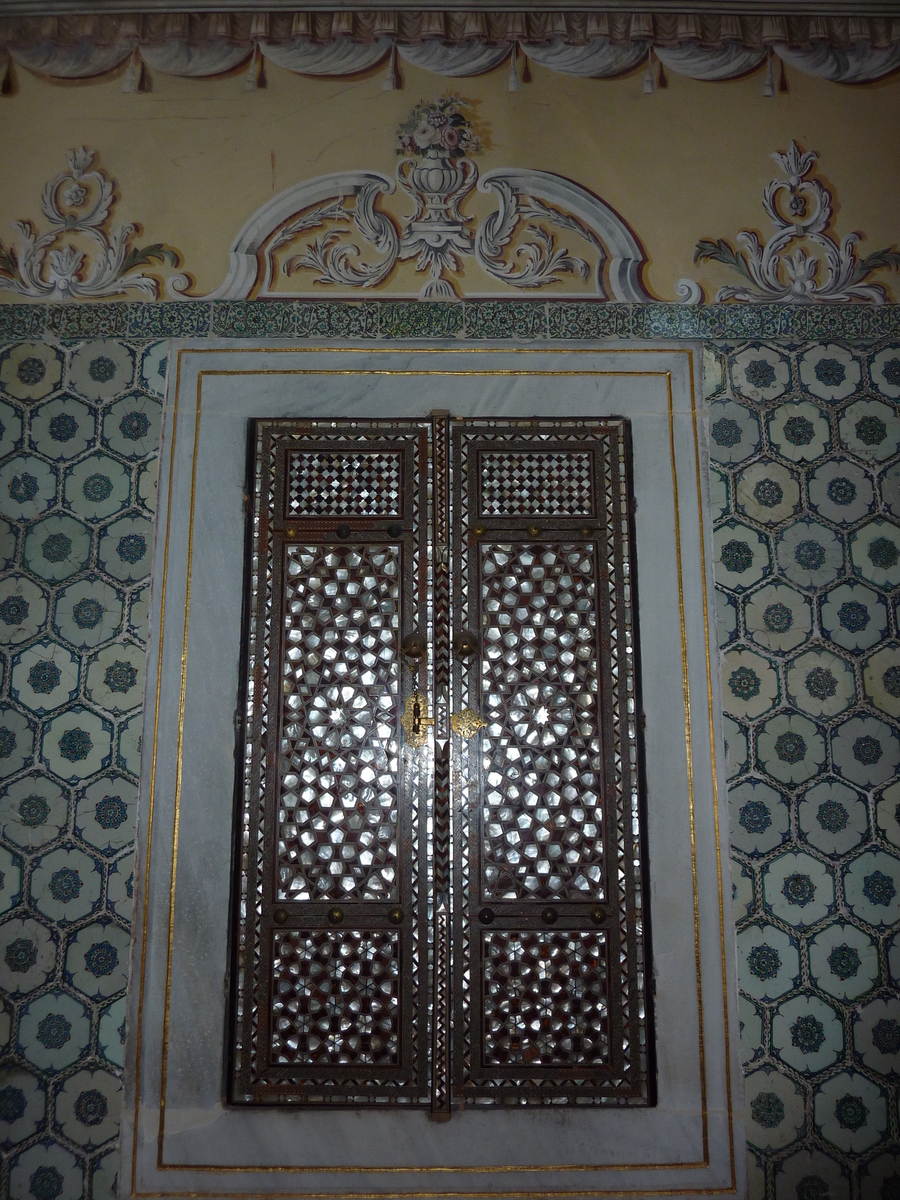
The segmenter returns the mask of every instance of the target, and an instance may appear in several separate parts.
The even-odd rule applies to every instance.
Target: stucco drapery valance
[[[83,79],[102,75],[132,59],[125,86],[132,90],[142,62],[155,71],[178,76],[203,77],[225,73],[260,55],[286,69],[309,75],[348,75],[372,68],[396,54],[410,64],[451,78],[481,74],[500,66],[514,48],[541,66],[559,73],[607,79],[630,71],[653,51],[668,70],[700,80],[725,80],[745,75],[773,54],[792,67],[836,82],[859,83],[879,79],[900,68],[900,18],[748,16],[658,13],[346,12],[329,13],[155,13],[140,15],[93,15],[0,19],[0,55],[31,71],[60,79]]]

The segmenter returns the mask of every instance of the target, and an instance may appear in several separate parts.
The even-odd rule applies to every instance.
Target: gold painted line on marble
[[[175,904],[183,756],[183,730],[186,692],[186,679],[192,580],[192,569],[197,468],[200,439],[203,373],[198,371],[196,390],[196,405],[194,427],[194,442],[192,458],[184,614],[176,753],[176,778],[175,782],[171,877],[169,897],[169,918],[163,1027],[163,1049],[161,1068],[159,1122],[157,1140],[157,1168],[163,1165],[168,1060],[170,1009],[175,919]]]
[[[674,409],[670,373],[667,378],[669,401],[669,436],[674,508],[675,544],[678,584],[678,602],[685,718],[685,742],[687,765],[689,817],[694,916],[694,938],[697,984],[699,1047],[701,1066],[701,1106],[703,1114],[703,1157],[708,1160],[709,1156],[707,1109],[707,1086],[705,1064],[705,1045],[699,920],[699,898],[696,856],[696,839],[693,776],[693,756],[690,694],[685,611],[683,589],[683,572],[679,499],[674,430]]]
[[[384,1192],[285,1192],[227,1193],[245,1200],[334,1200],[338,1197],[342,1200],[396,1200],[401,1197],[405,1200],[440,1200],[444,1197],[460,1198],[460,1200],[489,1200],[492,1196],[499,1200],[540,1200],[544,1197],[552,1197],[564,1200],[568,1197],[623,1197],[633,1200],[641,1195],[667,1196],[736,1195],[736,1187],[718,1187],[695,1188],[691,1187],[642,1191],[595,1189],[590,1190],[474,1192],[455,1191],[421,1192],[400,1191]],[[176,1193],[157,1191],[147,1192],[134,1190],[132,1195],[148,1200],[167,1200],[174,1197],[178,1200],[221,1200],[223,1192],[191,1191],[180,1190]],[[266,1175],[268,1168],[258,1168],[258,1173]]]
[[[159,714],[163,665],[162,655],[165,618],[169,544],[171,525],[174,455],[177,433],[177,422],[181,367],[181,349],[177,355],[174,405],[172,413],[172,428],[166,510],[166,527],[163,552],[156,689],[146,837],[147,841],[143,882],[142,931],[140,961],[140,979],[138,997],[134,1091],[135,1097],[132,1156],[132,1190],[136,1186],[138,1123],[140,1107],[140,1078],[142,1055],[142,1030],[146,980],[147,930],[149,907],[151,857],[158,740]]]
[[[732,1114],[730,1009],[728,991],[723,879],[714,716],[714,703],[710,643],[710,631],[706,564],[705,531],[701,499],[702,480],[694,372],[693,351],[688,349],[690,373],[690,389],[700,541],[700,561],[702,605],[705,640],[705,653],[710,751],[718,897],[724,1026],[726,1093],[732,1185],[736,1186],[734,1135]]]
[[[323,371],[314,373],[333,374],[436,374],[465,375],[469,374],[540,375],[598,375],[652,377],[668,376],[670,414],[672,408],[671,373],[655,371],[631,372],[591,371],[517,372],[510,371],[462,372],[425,372],[408,370],[391,372],[341,371]],[[629,353],[654,353],[646,348],[599,349],[589,348],[570,348],[563,350],[557,347],[524,348],[519,346],[514,352],[545,353],[590,353],[594,354]],[[601,1164],[591,1165],[581,1169],[592,1170],[680,1169],[708,1166],[708,1154],[704,1162],[696,1164],[648,1164],[644,1166],[633,1164],[621,1166]],[[167,987],[166,991],[167,1017],[164,1027],[165,1053],[167,1052],[168,1034],[168,1007],[171,977],[171,962],[172,940],[174,935],[173,914],[175,879],[174,870],[175,862],[173,845],[173,876],[170,888],[170,920],[169,961],[167,965]],[[180,792],[184,691],[186,680],[187,623],[186,618],[182,662],[182,690],[179,719],[178,779]],[[178,350],[178,368],[176,376],[176,394],[173,416],[177,415],[182,353],[193,353],[252,352],[252,347],[230,348],[226,351],[183,347]],[[195,494],[199,428],[199,402],[196,426],[191,496],[191,512],[188,572],[188,592],[189,596],[193,524],[193,510]],[[481,352],[508,353],[510,348],[492,348],[484,347],[466,348],[456,345],[447,349],[419,348],[416,353],[449,353],[453,354]],[[572,1191],[557,1193],[543,1191],[538,1193],[523,1192],[519,1193],[504,1193],[511,1196],[574,1195],[634,1195],[628,1191],[592,1192],[581,1193]],[[278,373],[288,374],[313,372],[277,371],[225,371],[198,372],[198,403],[203,375],[233,375]],[[175,1170],[197,1170],[254,1171],[260,1168],[235,1168],[208,1166],[167,1165],[159,1162],[160,1169]],[[377,348],[369,346],[332,348],[336,352],[374,353],[396,353],[403,347]],[[139,1075],[136,1071],[135,1140],[132,1157],[132,1184],[136,1183],[137,1123],[137,1107],[140,1097],[138,1083]],[[321,351],[323,347],[269,347],[257,348],[257,352],[310,352]],[[458,1167],[448,1168],[373,1168],[375,1172],[415,1171],[419,1172],[438,1171],[460,1171]],[[575,1169],[580,1168],[550,1167],[527,1168],[508,1166],[485,1169],[491,1171],[533,1171]],[[665,1195],[685,1195],[685,1189],[656,1189],[644,1194]],[[443,1195],[473,1196],[477,1193],[402,1193],[411,1196],[433,1197]],[[323,1198],[338,1195],[364,1197],[364,1196],[381,1197],[385,1193],[322,1193]],[[723,1188],[707,1189],[690,1188],[692,1194],[723,1194],[728,1190]],[[333,1172],[362,1171],[373,1170],[369,1168],[343,1168],[328,1167],[311,1169]],[[160,637],[160,667],[157,684],[157,697],[161,683],[163,629],[161,622]],[[692,364],[692,351],[687,349],[668,350],[660,348],[659,353],[687,354]],[[145,961],[147,938],[146,920],[142,932],[142,962]],[[174,435],[170,458],[169,495],[171,499],[172,477],[171,467],[174,463]],[[264,1173],[283,1171],[296,1171],[296,1167],[263,1168]],[[139,1012],[139,1027],[137,1033],[137,1044],[140,1048],[141,1038],[142,1008]],[[169,1196],[175,1193],[142,1193],[134,1192],[138,1196]],[[734,1177],[733,1135],[730,1130],[732,1177]],[[164,563],[163,589],[161,613],[165,603],[166,576]],[[182,1193],[185,1196],[199,1196],[214,1195],[215,1193]],[[297,1195],[314,1200],[314,1193],[297,1193]],[[176,805],[176,840],[177,836],[178,809],[180,802],[180,793]],[[171,512],[167,511],[167,544]],[[286,1197],[288,1193],[273,1193],[273,1197]],[[699,469],[698,465],[698,507],[700,503],[699,478]],[[704,1103],[703,1115],[705,1135],[706,1111]],[[159,1141],[161,1146],[163,1131],[161,1123]],[[155,734],[158,727],[158,710],[156,716]],[[699,981],[700,964],[698,960],[697,967]],[[729,1091],[729,1116],[731,1108],[731,1100]],[[149,861],[149,833],[148,829],[148,865]],[[161,1111],[164,1115],[164,1095]],[[148,899],[145,894],[145,913]],[[696,877],[696,862],[694,861],[694,872]],[[693,402],[693,377],[691,381]],[[674,443],[671,448],[674,459]],[[695,936],[695,948],[699,942]],[[143,977],[140,988],[143,993]],[[702,1077],[705,1085],[705,1069]],[[689,776],[689,787],[693,781]],[[475,1168],[479,1174],[482,1168]]]

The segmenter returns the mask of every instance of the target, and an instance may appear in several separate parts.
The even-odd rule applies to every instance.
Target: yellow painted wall
[[[151,92],[122,94],[121,70],[98,81],[63,85],[17,70],[15,94],[0,99],[0,238],[8,244],[14,220],[28,217],[44,230],[39,198],[45,181],[65,167],[67,149],[83,144],[99,152],[101,164],[119,186],[114,223],[132,220],[143,227],[137,243],[164,242],[178,249],[200,295],[215,288],[226,275],[229,245],[247,218],[275,192],[318,174],[357,168],[394,172],[396,126],[416,102],[453,91],[478,104],[479,118],[490,128],[490,143],[476,159],[482,172],[503,165],[556,171],[588,187],[614,207],[635,231],[649,257],[646,284],[659,299],[675,300],[675,281],[686,275],[706,284],[710,298],[718,286],[738,278],[720,264],[692,264],[693,247],[700,237],[729,237],[746,227],[770,231],[760,204],[763,186],[779,173],[769,154],[794,140],[819,152],[819,170],[837,195],[837,232],[864,231],[863,254],[900,240],[900,79],[859,87],[837,85],[788,69],[789,92],[765,99],[762,72],[721,84],[695,82],[669,72],[667,89],[644,95],[641,70],[617,80],[579,80],[531,66],[532,80],[515,93],[508,92],[506,67],[476,79],[451,81],[402,64],[403,90],[383,91],[384,67],[353,78],[321,80],[298,76],[266,63],[266,87],[254,93],[244,89],[244,67],[227,77],[194,81],[153,73]],[[416,294],[420,281],[406,267],[379,290]],[[895,298],[900,298],[898,278],[879,272]]]

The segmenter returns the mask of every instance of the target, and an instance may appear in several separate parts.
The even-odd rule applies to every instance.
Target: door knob
[[[411,666],[416,666],[427,657],[428,649],[426,640],[421,634],[411,633],[403,639],[400,649],[403,656]]]
[[[454,651],[458,658],[465,660],[478,651],[479,647],[479,638],[473,631],[465,630],[456,634],[454,638],[453,645]]]

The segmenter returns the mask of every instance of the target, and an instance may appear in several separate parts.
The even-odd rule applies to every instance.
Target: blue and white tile
[[[50,639],[43,638],[12,658],[10,686],[10,695],[24,707],[37,714],[43,714],[58,708],[75,697],[79,689],[80,660],[67,648]]]
[[[843,457],[826,461],[810,475],[808,486],[810,504],[819,516],[829,521],[843,525],[855,523],[874,511],[876,503],[874,486],[870,475],[856,464]]]
[[[60,591],[54,608],[53,627],[56,633],[77,648],[92,648],[114,637],[121,628],[124,606],[123,596],[109,584],[100,579],[81,579]]]
[[[900,585],[900,527],[889,521],[878,519],[862,527],[850,537],[850,555],[854,569],[868,582],[880,588],[892,589]]]
[[[748,636],[765,650],[781,654],[790,652],[804,643],[812,632],[812,613],[809,599],[794,589],[782,583],[773,583],[764,586],[744,599],[744,621]]]
[[[894,996],[876,998],[857,1010],[853,1026],[854,1047],[865,1067],[880,1074],[896,1077],[900,1072],[900,998]]]
[[[892,782],[883,792],[876,803],[876,823],[879,831],[884,838],[895,847],[900,848],[900,782]]]
[[[23,776],[0,790],[0,833],[16,845],[28,850],[33,850],[55,839],[66,828],[68,816],[68,799],[60,784],[42,774],[33,773]]]
[[[18,410],[10,404],[4,401],[0,401],[0,458],[4,458],[22,445],[23,428],[22,418]]]
[[[85,1069],[67,1078],[56,1093],[54,1108],[54,1125],[62,1135],[78,1145],[91,1149],[102,1145],[117,1136],[119,1128],[119,1113],[122,1103],[122,1082],[113,1075],[103,1069]]]
[[[24,715],[12,707],[0,704],[0,779],[15,774],[30,762],[34,753],[35,733],[33,725]]]
[[[811,649],[801,654],[788,665],[786,673],[786,683],[788,700],[799,709],[815,718],[826,718],[838,715],[854,704],[856,697],[856,687],[854,673],[849,664],[835,654],[823,649]]]
[[[768,433],[770,445],[776,453],[794,463],[809,462],[821,456],[830,446],[830,427],[827,418],[817,406],[807,401],[791,401],[776,409],[771,415],[768,422]]]
[[[0,846],[0,915],[18,906],[22,898],[22,858],[5,847]]]
[[[800,959],[797,944],[789,935],[779,928],[765,923],[755,923],[739,931],[737,935],[739,984],[742,991],[752,998],[758,1000],[772,1000],[780,998],[795,987],[800,975]]]
[[[801,355],[799,361],[799,373],[801,382],[811,394],[827,402],[833,403],[845,400],[858,389],[861,378],[860,361],[845,347],[836,344],[816,345]]]
[[[95,453],[83,459],[67,470],[64,483],[64,496],[67,506],[83,518],[93,521],[108,519],[128,506],[130,500],[131,486],[130,474],[121,463],[107,455]]]
[[[846,854],[868,837],[869,829],[868,806],[864,797],[844,783],[833,779],[819,781],[805,792],[798,805],[798,826],[801,837],[820,852],[833,856]]]
[[[889,643],[882,646],[866,660],[863,671],[864,688],[868,699],[873,706],[894,719],[900,718],[900,647],[895,643]]]
[[[68,846],[55,849],[38,859],[31,874],[30,887],[30,899],[33,907],[58,925],[65,926],[83,919],[95,911],[99,905],[103,881],[102,873],[94,859],[79,848]]]
[[[69,515],[52,514],[29,528],[24,540],[23,566],[40,578],[52,583],[60,582],[83,570],[88,564],[91,551],[91,532],[86,526]]]
[[[790,835],[790,809],[783,796],[767,783],[752,777],[730,788],[728,794],[731,813],[731,840],[734,847],[746,854],[759,855],[768,853],[782,844]]]
[[[747,347],[731,357],[731,370],[732,384],[736,392],[752,401],[773,401],[780,397],[790,386],[791,372],[789,359],[774,347],[758,344]]]
[[[839,1161],[819,1150],[803,1149],[779,1162],[775,1172],[775,1200],[850,1200],[851,1190],[849,1171]]]
[[[123,920],[130,922],[134,906],[134,854],[130,853],[117,860],[110,870],[108,883],[107,900],[109,908]]]
[[[710,436],[709,449],[710,457],[716,462],[728,465],[744,461],[757,451],[760,441],[760,431],[758,419],[746,408],[730,400],[714,401],[709,407],[709,422]]]
[[[900,860],[880,849],[870,849],[859,855],[844,869],[843,886],[846,903],[852,915],[871,926],[887,927],[900,920]]]
[[[17,644],[33,637],[44,627],[47,618],[49,597],[45,590],[25,575],[12,574],[0,581],[0,641],[8,646]]]
[[[762,870],[764,904],[768,914],[796,928],[804,928],[816,924],[835,910],[835,887],[833,874],[821,861],[801,851],[790,851],[771,860]]]
[[[27,1070],[15,1065],[6,1065],[0,1069],[0,1144],[15,1145],[32,1136],[39,1128],[44,1118],[46,1106],[46,1094],[41,1082]]]
[[[74,397],[63,395],[43,405],[32,414],[30,425],[30,441],[35,450],[50,459],[67,461],[83,453],[95,440],[95,414],[92,409]]]
[[[43,343],[26,343],[15,345],[6,351],[0,359],[0,387],[13,399],[28,401],[38,401],[51,394],[60,384],[63,365],[60,352],[55,348]]]
[[[803,518],[784,529],[778,540],[776,548],[777,563],[784,576],[792,583],[798,586],[813,589],[827,587],[835,581],[844,568],[844,547],[841,537],[826,526]]]
[[[156,451],[159,441],[162,407],[158,399],[139,393],[133,393],[117,401],[108,409],[103,418],[103,442],[112,451],[126,459],[143,458]]]
[[[803,1092],[788,1078],[769,1066],[748,1073],[745,1079],[745,1104],[747,1137],[750,1144],[763,1150],[780,1150],[794,1141],[804,1132],[806,1120]]]
[[[850,717],[833,732],[831,745],[834,768],[848,781],[864,788],[874,788],[882,785],[895,775],[900,764],[900,739],[892,727],[880,719],[865,715]]]
[[[98,1048],[101,1055],[115,1067],[122,1068],[124,1064],[126,1033],[126,1002],[124,997],[115,1001],[104,1009],[100,1018],[98,1034]]]
[[[783,1002],[774,1013],[772,1021],[772,1043],[774,1051],[785,1064],[794,1070],[808,1074],[818,1072],[830,1067],[844,1054],[844,1027],[840,1016],[832,1006],[816,996],[800,995]]]
[[[67,375],[68,385],[86,399],[96,401],[105,401],[121,394],[130,387],[134,376],[134,359],[131,351],[124,343],[112,340],[97,340],[83,345],[72,354]]]
[[[744,591],[759,583],[771,570],[770,552],[767,539],[755,529],[737,522],[729,521],[714,532],[715,560],[715,572],[718,585],[737,591]]]
[[[153,532],[152,524],[148,519],[138,516],[125,516],[113,522],[102,531],[98,549],[98,565],[116,580],[126,583],[138,582],[149,574],[152,558]]]
[[[721,655],[721,672],[723,703],[726,712],[739,719],[751,719],[761,716],[780,701],[780,687],[778,674],[767,660],[751,650],[736,649]]]
[[[54,1073],[62,1071],[73,1065],[89,1048],[91,1037],[91,1014],[84,1004],[66,992],[56,989],[29,1002],[21,1011],[18,1030],[19,1053],[41,1071]]]
[[[814,1120],[820,1136],[845,1153],[860,1154],[886,1137],[889,1124],[888,1108],[883,1089],[865,1076],[855,1071],[844,1071],[830,1078],[818,1086],[814,1098]]]
[[[84,1190],[84,1170],[81,1160],[60,1144],[46,1138],[13,1158],[10,1174],[10,1196],[38,1200],[83,1200]]]
[[[10,459],[0,467],[0,512],[12,522],[26,522],[34,520],[55,504],[57,493],[57,476],[55,470],[43,460],[28,454],[19,454]]]
[[[68,938],[65,955],[65,979],[89,999],[106,999],[124,990],[127,981],[130,938],[128,932],[115,922],[104,919],[93,924],[80,928]]]
[[[860,583],[841,583],[824,597],[821,608],[821,622],[824,635],[836,645],[849,651],[864,651],[879,643],[887,635],[889,628],[889,618],[885,601],[874,591]]]
[[[812,721],[798,714],[785,712],[770,719],[761,727],[757,739],[757,760],[760,768],[778,782],[793,785],[805,783],[821,772],[825,765],[826,757],[825,741],[821,731]]]
[[[0,926],[0,957],[5,965],[5,991],[12,996],[24,995],[45,984],[54,972],[56,963],[56,940],[46,927],[32,917],[12,917]]]
[[[109,855],[119,851],[133,840],[136,819],[137,789],[131,781],[117,772],[110,772],[91,782],[78,796],[75,813],[75,829],[84,841],[104,854]]]
[[[881,394],[891,399],[900,399],[900,345],[889,345],[872,355],[869,359],[869,370],[871,379],[874,386]]]
[[[169,344],[166,340],[145,349],[141,356],[139,370],[139,381],[142,387],[161,398],[165,396],[166,389],[169,349]]]
[[[839,1000],[852,1001],[870,991],[880,980],[878,947],[870,936],[856,926],[840,921],[827,927],[810,940],[808,949],[810,978],[816,987]]]
[[[117,643],[99,651],[89,660],[85,688],[85,696],[96,706],[118,714],[139,707],[143,701],[146,652],[143,648],[129,643]]]
[[[842,443],[849,452],[865,462],[880,463],[894,455],[900,445],[900,413],[893,406],[877,400],[860,400],[849,406],[841,415],[839,422],[839,432]]]
[[[41,743],[41,759],[47,769],[66,782],[80,781],[111,765],[113,729],[111,722],[88,709],[78,706],[50,719],[44,724]]]

